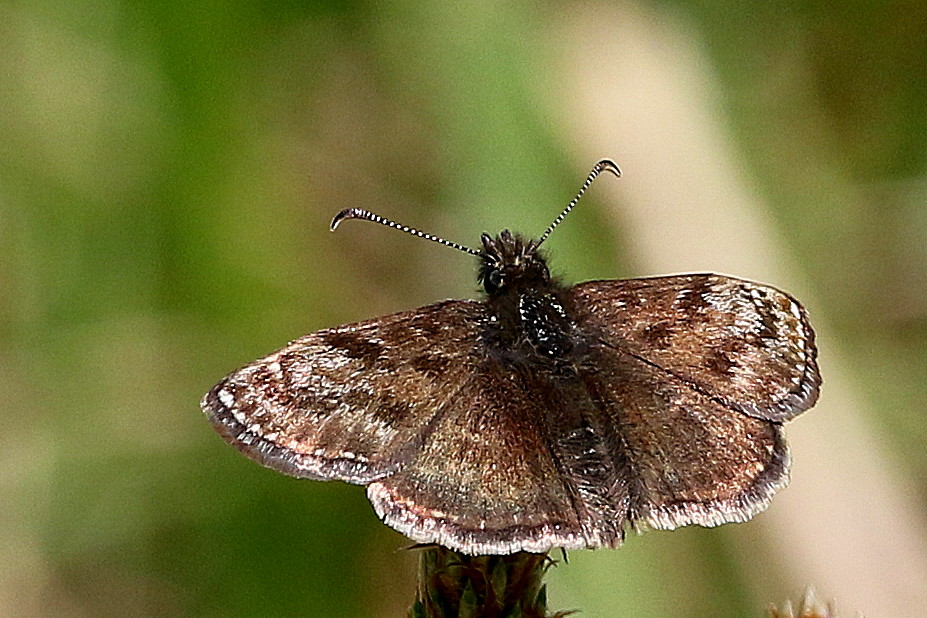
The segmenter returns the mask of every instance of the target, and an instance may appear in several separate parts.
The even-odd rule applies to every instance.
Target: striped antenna
[[[610,159],[603,159],[595,164],[588,176],[575,197],[570,201],[568,205],[556,218],[542,235],[535,246],[540,246],[550,234],[576,205],[586,191],[598,175],[604,171],[610,172],[620,178],[621,172],[618,166]]]
[[[349,219],[361,219],[371,221],[377,223],[447,246],[472,255],[479,256],[480,252],[470,248],[418,230],[407,226],[402,225],[361,208],[347,208],[338,213],[333,219],[330,226],[330,231],[335,231],[342,221]]]

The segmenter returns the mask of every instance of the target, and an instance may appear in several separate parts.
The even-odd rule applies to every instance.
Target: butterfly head
[[[514,292],[527,288],[544,288],[550,284],[551,276],[545,259],[538,249],[538,243],[513,234],[508,230],[503,230],[498,236],[494,237],[484,233],[481,238],[483,247],[479,254],[481,262],[477,279],[483,286],[487,294],[492,297]]]

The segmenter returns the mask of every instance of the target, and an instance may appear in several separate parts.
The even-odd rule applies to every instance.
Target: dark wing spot
[[[736,356],[744,353],[750,349],[751,345],[743,338],[731,338],[725,343],[726,352],[730,355]]]
[[[675,304],[680,313],[693,315],[700,313],[706,309],[708,305],[706,297],[710,292],[710,286],[707,278],[703,277],[699,277],[694,280],[691,286],[687,288],[681,293],[677,297]]]
[[[448,358],[437,354],[427,354],[415,357],[412,361],[412,367],[417,371],[431,378],[438,377],[445,373],[449,369],[450,362]]]
[[[365,410],[370,406],[372,399],[370,395],[362,389],[356,388],[348,388],[339,396],[339,403],[353,410]]]
[[[647,326],[640,334],[642,340],[652,347],[657,348],[663,348],[667,347],[669,340],[674,333],[673,329],[665,322],[661,322]]]
[[[680,328],[692,328],[711,321],[713,312],[708,300],[713,294],[707,279],[700,278],[695,280],[691,287],[678,295],[674,303],[677,319],[677,323]]]
[[[391,428],[402,422],[402,420],[408,417],[411,413],[412,408],[408,404],[398,400],[385,400],[369,410],[375,419],[386,426]]]
[[[643,302],[643,295],[636,290],[626,289],[622,289],[615,294],[614,301],[626,311],[631,311],[641,306]]]
[[[777,327],[777,320],[770,312],[761,312],[760,318],[761,320],[761,324],[757,330],[757,335],[763,340],[778,340]]]
[[[429,338],[433,338],[439,336],[443,327],[442,321],[431,319],[422,319],[415,322],[414,327],[420,336],[424,336]]]
[[[382,338],[387,341],[392,345],[397,345],[414,340],[419,337],[429,335],[427,334],[438,326],[430,323],[427,319],[416,320],[414,324],[398,323],[385,326],[382,331]]]
[[[705,359],[706,367],[717,374],[724,375],[728,374],[734,363],[727,354],[723,350],[717,349],[708,353]]]
[[[362,361],[367,366],[373,365],[380,355],[382,346],[378,343],[369,340],[355,333],[347,331],[331,331],[323,336],[323,341],[329,346],[344,353],[348,357]]]

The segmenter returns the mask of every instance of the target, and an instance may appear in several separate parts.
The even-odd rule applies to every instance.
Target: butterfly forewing
[[[814,405],[820,384],[813,333],[804,310],[792,297],[774,288],[739,279],[717,275],[699,274],[625,280],[593,281],[574,286],[570,291],[575,319],[607,345],[658,367],[727,407],[763,419],[782,421],[793,417]]]
[[[202,405],[219,432],[242,452],[263,464],[293,476],[367,483],[392,472],[405,458],[418,451],[432,417],[455,395],[478,361],[477,347],[480,325],[488,318],[484,304],[472,301],[446,301],[431,306],[322,331],[299,338],[278,351],[229,375],[206,395]]]

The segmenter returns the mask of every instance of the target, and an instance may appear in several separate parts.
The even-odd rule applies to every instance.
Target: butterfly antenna
[[[421,231],[411,227],[402,225],[361,208],[347,208],[336,214],[331,223],[330,230],[335,231],[342,221],[349,219],[363,219],[377,223],[447,246],[472,255],[479,256],[479,252],[470,248]]]
[[[611,159],[603,159],[595,164],[588,176],[575,197],[570,201],[568,205],[556,218],[542,235],[536,244],[538,246],[545,241],[550,234],[576,205],[589,187],[599,174],[605,171],[609,172],[620,178],[621,172],[618,166]]]

